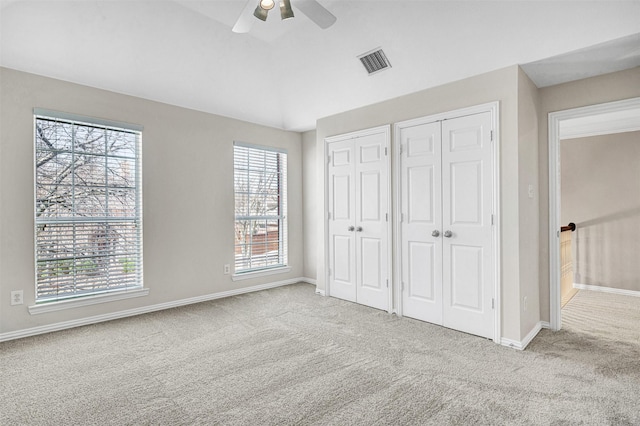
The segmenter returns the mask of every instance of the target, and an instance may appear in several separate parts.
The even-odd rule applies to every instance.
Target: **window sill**
[[[128,290],[91,296],[82,297],[52,302],[44,303],[28,306],[29,313],[33,315],[75,308],[126,299],[149,295],[149,288],[138,288],[136,289]]]
[[[271,269],[267,269],[258,271],[233,274],[231,277],[233,281],[238,281],[266,276],[277,274],[287,273],[291,271],[291,267],[285,266],[287,267],[280,267]]]

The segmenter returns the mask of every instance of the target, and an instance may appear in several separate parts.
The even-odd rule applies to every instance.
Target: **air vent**
[[[366,69],[369,75],[376,73],[388,68],[391,68],[391,65],[388,60],[381,48],[370,51],[358,56],[363,65]]]

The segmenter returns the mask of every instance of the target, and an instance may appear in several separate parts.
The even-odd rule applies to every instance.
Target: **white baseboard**
[[[519,350],[524,350],[540,331],[544,326],[544,324],[549,325],[549,323],[538,322],[528,334],[527,334],[522,341],[516,341],[511,339],[503,338],[501,339],[500,344],[504,346]]]
[[[316,289],[315,293],[322,296],[326,296],[326,294],[325,290],[320,289]]]
[[[243,294],[269,289],[301,282],[307,282],[305,278],[296,278],[287,280],[263,284],[239,289],[221,292],[158,304],[100,315],[62,322],[4,333],[0,333],[0,342],[11,340],[68,329],[76,327],[98,323],[162,310],[213,300]]]
[[[302,277],[301,279],[300,277],[300,281],[310,284],[314,285],[318,284],[316,282],[316,279],[314,279],[306,277]]]
[[[573,288],[584,290],[595,291],[614,294],[623,295],[629,296],[640,297],[640,291],[628,290],[608,287],[602,286],[589,285],[577,283],[573,283]]]

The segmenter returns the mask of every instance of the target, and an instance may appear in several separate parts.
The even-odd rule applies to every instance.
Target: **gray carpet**
[[[523,353],[496,345],[491,341],[334,299],[315,295],[312,285],[299,284],[0,344],[0,424],[101,425],[151,424],[166,425],[281,425],[498,424],[517,425],[640,424],[640,346],[636,307],[630,310],[635,323],[627,327],[623,341],[614,341],[613,330],[577,331],[570,326],[557,334],[544,330]],[[569,325],[572,316],[566,312],[565,321]]]

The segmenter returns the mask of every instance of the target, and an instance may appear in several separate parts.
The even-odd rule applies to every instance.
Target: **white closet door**
[[[357,302],[366,305],[387,311],[389,306],[388,272],[388,224],[387,220],[388,206],[388,163],[386,155],[388,142],[388,132],[382,132],[359,137],[355,139],[356,161],[355,167],[356,187],[356,220],[355,224],[357,281]]]
[[[492,250],[492,179],[491,116],[489,112],[442,121],[442,178],[443,196],[442,200],[443,218],[443,326],[489,338],[494,338],[494,314],[492,304],[494,288]]]
[[[330,143],[328,147],[329,162],[328,173],[329,231],[329,282],[331,296],[355,302],[357,294],[356,275],[355,238],[355,223],[356,219],[354,170],[355,164],[355,152],[353,140],[348,140]]]
[[[327,151],[329,158],[327,175],[329,214],[328,224],[329,258],[329,291],[332,296],[389,311],[390,297],[389,280],[389,225],[388,221],[389,203],[389,169],[388,150],[390,135],[388,126],[327,139]]]
[[[402,149],[401,160],[401,206],[402,218],[401,227],[402,279],[403,283],[402,302],[403,315],[442,325],[442,250],[441,167],[441,126],[439,121],[400,129],[399,138]]]

